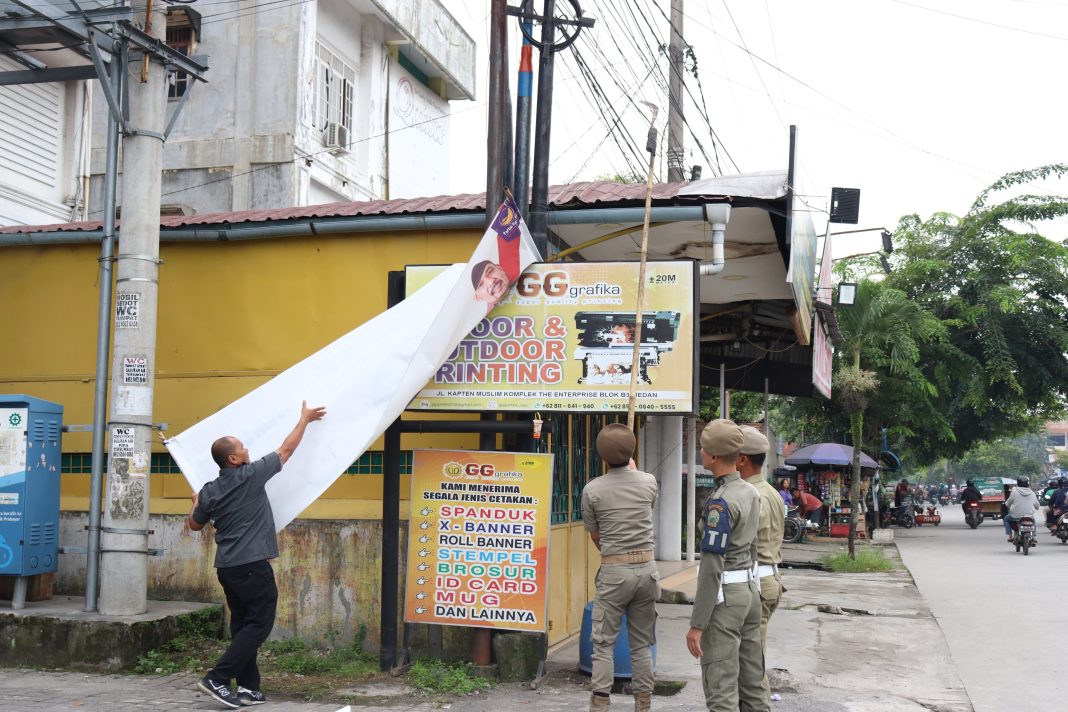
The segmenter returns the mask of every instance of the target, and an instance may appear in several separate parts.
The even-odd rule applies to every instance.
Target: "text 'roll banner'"
[[[627,409],[633,359],[639,268],[638,262],[585,262],[531,265],[501,302],[466,336],[409,405],[408,410],[613,412]],[[650,414],[692,414],[696,407],[696,262],[680,260],[648,262],[638,367],[637,411]],[[406,267],[406,290],[413,297],[441,267],[432,266]]]
[[[548,576],[553,456],[549,454],[436,450],[415,450],[413,454],[411,503],[404,620],[408,622],[482,627],[535,632],[547,632]]]
[[[467,263],[448,266],[418,293],[385,311],[184,432],[166,441],[166,446],[195,492],[220,473],[210,454],[211,444],[222,435],[240,438],[254,460],[279,447],[296,423],[302,399],[312,406],[326,405],[327,417],[309,426],[301,444],[283,468],[266,486],[277,529],[281,530],[324,492],[386,430],[461,341],[501,299],[526,267],[540,257],[513,201],[504,202]]]

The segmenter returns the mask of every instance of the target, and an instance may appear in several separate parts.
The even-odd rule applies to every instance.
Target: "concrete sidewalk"
[[[941,631],[906,571],[884,574],[833,574],[807,569],[784,570],[787,595],[773,620],[769,642],[769,672],[774,690],[783,698],[771,706],[775,712],[843,711],[848,712],[971,712],[972,707],[958,677]],[[197,675],[137,676],[7,670],[0,677],[0,709],[32,712],[62,710],[210,710],[222,707],[194,690]],[[349,703],[353,712],[390,709],[420,711],[447,708],[475,712],[528,709],[551,712],[584,709],[587,703],[589,676],[578,671],[578,640],[556,648],[550,657],[548,678],[536,691],[523,684],[502,684],[487,693],[444,702],[435,701],[390,678],[360,683],[338,694],[334,705],[273,698],[268,709],[298,712],[333,712]],[[654,710],[694,710],[703,708],[699,663],[688,655],[684,641],[692,606],[681,604],[660,604],[658,625],[657,680],[679,683],[654,698]],[[681,566],[666,577],[678,587],[696,575],[696,568]],[[613,695],[613,709],[630,709],[630,696]],[[804,553],[814,555],[822,546],[814,546]]]

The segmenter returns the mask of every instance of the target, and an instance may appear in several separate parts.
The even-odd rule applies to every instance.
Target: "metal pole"
[[[696,461],[697,457],[696,444],[696,416],[687,416],[686,421],[687,432],[686,436],[687,446],[687,493],[686,498],[687,516],[686,559],[691,562],[695,560],[696,516]]]
[[[725,367],[725,363],[721,363],[720,372],[720,407],[719,418],[728,418],[728,398],[725,385],[725,375],[726,371]]]
[[[536,123],[534,128],[535,136],[533,178],[529,224],[533,240],[543,258],[548,257],[548,233],[547,229],[548,195],[548,174],[553,87],[554,53],[552,49],[555,32],[554,14],[555,10],[555,0],[544,0],[538,84],[537,109]]]
[[[669,37],[669,60],[670,70],[669,81],[668,140],[667,161],[669,182],[677,182],[685,180],[683,169],[684,153],[683,63],[684,40],[682,36],[683,28],[683,0],[671,0]]]
[[[507,0],[491,0],[488,121],[487,140],[487,178],[486,205],[487,225],[492,219],[503,200],[504,180],[503,139],[502,135],[503,121],[503,95],[501,78],[504,72],[504,40],[506,36],[506,18]]]
[[[513,191],[516,201],[525,219],[529,213],[530,147],[532,86],[532,53],[533,47],[525,35],[533,35],[533,23],[525,20],[522,24],[525,30],[521,51],[517,88],[515,145],[514,178]]]
[[[105,434],[107,430],[107,405],[112,303],[113,299],[113,263],[118,162],[119,122],[109,106],[106,142],[106,165],[104,177],[104,198],[103,235],[99,265],[99,293],[96,367],[94,389],[91,473],[84,611],[94,612],[97,608],[99,577],[100,531],[104,469]],[[116,95],[120,93],[119,84],[123,78],[121,54],[117,52],[111,59],[108,77],[99,77],[100,82],[107,81]]]
[[[384,435],[383,470],[382,525],[380,624],[380,669],[387,672],[397,665],[397,635],[399,595],[400,463],[401,428],[399,419],[388,427]],[[388,276],[387,303],[390,308],[404,299],[404,272],[390,272]]]
[[[147,547],[149,511],[149,478],[153,415],[159,261],[159,239],[163,141],[166,108],[165,69],[160,61],[149,61],[146,81],[127,81],[130,117],[123,143],[123,222],[116,266],[116,311],[111,393],[111,443],[108,467],[108,502],[103,515],[99,612],[108,615],[136,615],[146,611],[148,578]],[[134,0],[134,17],[144,16],[144,28],[161,41],[166,37],[166,3]]]

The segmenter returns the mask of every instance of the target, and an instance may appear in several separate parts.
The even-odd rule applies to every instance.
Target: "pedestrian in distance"
[[[744,480],[754,486],[760,496],[760,512],[757,536],[757,569],[761,606],[760,634],[762,654],[766,662],[767,650],[767,632],[770,619],[780,602],[784,588],[778,567],[782,560],[781,550],[785,524],[786,508],[780,496],[765,477],[763,468],[770,445],[765,435],[755,428],[742,425],[743,443],[737,463],[737,469]],[[770,687],[766,673],[762,682],[770,697]]]
[[[760,515],[760,495],[752,485],[742,480],[737,470],[737,461],[743,446],[742,430],[730,420],[718,419],[707,424],[700,436],[702,464],[716,478],[716,486],[705,505],[698,583],[686,644],[690,653],[701,661],[703,686],[707,709],[711,712],[770,712],[770,702],[764,683],[765,668],[760,638],[761,602],[754,570],[757,560],[757,538]]]
[[[796,488],[792,492],[794,501],[799,509],[799,514],[810,522],[819,525],[821,518],[823,503],[819,498],[807,492],[803,492]]]
[[[779,484],[779,494],[784,503],[788,508],[793,506],[794,504],[793,498],[789,486],[789,480],[785,479],[782,479]]]
[[[596,576],[596,594],[591,614],[592,666],[592,691],[589,708],[591,712],[610,709],[610,694],[614,679],[614,649],[623,617],[626,613],[633,677],[634,712],[650,711],[654,680],[651,647],[655,642],[656,604],[660,591],[658,571],[654,555],[653,510],[659,490],[654,475],[637,470],[632,459],[636,443],[634,434],[625,424],[613,423],[603,428],[596,438],[598,455],[610,468],[605,474],[590,481],[582,491],[581,506],[584,524],[593,542],[601,553],[601,565]]]
[[[198,531],[213,521],[217,549],[214,565],[230,611],[231,643],[213,667],[197,684],[198,688],[228,708],[262,704],[266,702],[256,661],[259,648],[266,640],[274,625],[278,592],[270,560],[279,556],[273,513],[265,491],[265,484],[281,470],[299,445],[309,424],[323,418],[326,412],[324,407],[309,408],[304,401],[297,425],[276,450],[253,462],[245,445],[234,436],[221,437],[212,444],[212,458],[220,468],[219,476],[192,495],[193,507],[187,519],[189,530]],[[230,688],[231,680],[236,681],[236,692]]]

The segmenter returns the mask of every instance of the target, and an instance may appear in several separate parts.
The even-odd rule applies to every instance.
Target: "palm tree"
[[[878,391],[879,381],[875,371],[862,369],[862,356],[871,364],[895,373],[904,373],[921,380],[926,390],[934,389],[916,366],[920,354],[919,345],[940,335],[943,328],[941,322],[901,291],[871,280],[862,280],[857,286],[855,301],[852,305],[839,305],[835,315],[843,336],[842,355],[849,360],[847,365],[840,365],[835,375],[835,386],[845,411],[849,414],[854,448],[852,468],[853,476],[850,492],[850,525],[848,537],[849,558],[855,558],[855,541],[858,512],[858,496],[861,474],[860,457],[863,434],[864,413],[870,397]]]

